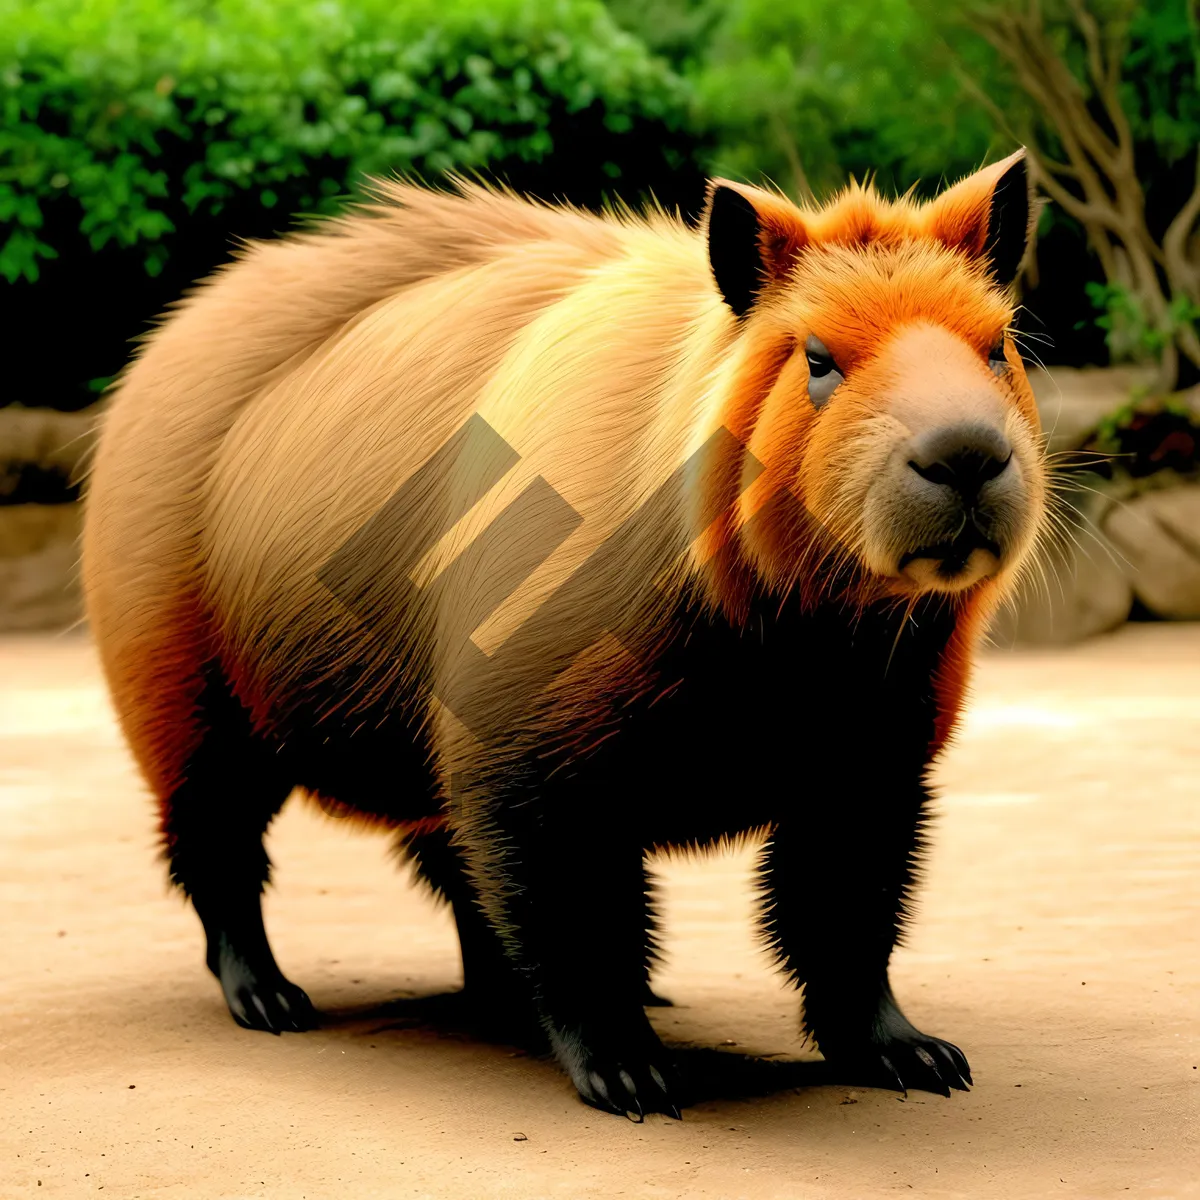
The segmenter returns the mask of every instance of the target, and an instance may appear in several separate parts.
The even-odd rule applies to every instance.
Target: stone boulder
[[[1057,539],[1043,552],[1041,570],[1032,572],[995,619],[990,631],[990,641],[1000,646],[1027,645],[1068,645],[1112,630],[1127,620],[1135,598],[1129,571],[1118,549],[1109,542],[1098,513],[1104,507],[1094,501],[1076,512],[1069,535]]]
[[[0,632],[23,632],[66,628],[82,618],[82,602],[78,568],[81,504],[72,503],[49,505],[24,504],[0,506]]]
[[[1029,366],[1028,374],[1043,426],[1048,438],[1047,447],[1051,453],[1076,448],[1101,420],[1127,402],[1132,394],[1151,385],[1154,379],[1153,369],[1122,365],[1111,367],[1088,367],[1076,368],[1056,366],[1049,370],[1035,366]]]
[[[1103,527],[1113,545],[1129,563],[1129,574],[1134,592],[1147,609],[1158,616],[1171,619],[1200,619],[1200,484],[1186,484],[1147,492],[1111,509]]]
[[[66,412],[43,408],[28,408],[18,405],[0,406],[0,502],[10,504],[26,501],[55,503],[66,498],[85,471],[95,442],[104,405],[100,402],[80,411]],[[42,494],[35,499],[28,493],[31,476]]]

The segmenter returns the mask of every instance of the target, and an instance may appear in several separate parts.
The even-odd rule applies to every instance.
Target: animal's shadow
[[[322,1011],[322,1025],[325,1029],[362,1027],[373,1036],[389,1031],[417,1032],[458,1041],[474,1041],[538,1057],[550,1056],[543,1034],[531,1022],[528,1027],[499,1026],[482,1017],[461,992],[447,992],[358,1006],[343,1006]],[[699,1046],[663,1038],[676,1061],[686,1104],[757,1098],[799,1089],[855,1082],[835,1074],[824,1061],[775,1060],[738,1051]]]

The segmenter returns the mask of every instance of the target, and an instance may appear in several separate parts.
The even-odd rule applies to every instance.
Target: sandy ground
[[[751,935],[746,854],[667,864],[670,961],[657,983],[678,1005],[654,1015],[704,1099],[679,1123],[654,1116],[641,1126],[584,1108],[552,1064],[473,1039],[411,1000],[455,987],[459,966],[450,922],[388,861],[386,840],[290,805],[270,835],[278,882],[268,900],[268,924],[282,966],[329,1016],[320,1032],[276,1038],[235,1028],[204,966],[198,920],[166,887],[154,854],[151,810],[111,719],[91,647],[81,636],[0,641],[0,1197],[368,1197],[850,1197],[1200,1196],[1200,627],[1134,627],[1078,650],[988,655],[963,733],[942,767],[943,812],[918,927],[895,963],[896,991],[917,1024],[964,1047],[978,1086],[949,1100],[831,1086],[798,1043],[795,999],[769,970]]]

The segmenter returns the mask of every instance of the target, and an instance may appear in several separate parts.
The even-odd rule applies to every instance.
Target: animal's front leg
[[[925,817],[926,792],[918,783],[899,791],[880,782],[876,786],[821,798],[796,826],[780,825],[764,849],[760,863],[764,929],[782,966],[805,991],[805,1024],[827,1060],[849,1081],[950,1094],[950,1088],[966,1090],[972,1079],[966,1058],[956,1046],[917,1030],[902,1013],[893,996],[888,974],[890,956],[901,929],[921,847],[920,831]]]
[[[541,1021],[558,1060],[588,1104],[638,1119],[647,1111],[679,1116],[673,1065],[644,1013],[645,939],[651,913],[641,845],[622,813],[575,788],[558,786],[552,798],[487,806],[487,810],[463,819],[459,835],[487,917],[500,934],[514,963],[531,983]]]

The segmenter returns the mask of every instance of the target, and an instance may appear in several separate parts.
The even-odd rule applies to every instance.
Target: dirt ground
[[[917,1024],[964,1047],[977,1085],[967,1096],[898,1095],[830,1085],[797,1037],[796,1000],[770,971],[751,934],[747,852],[661,864],[668,886],[669,963],[656,982],[678,1005],[653,1017],[703,1098],[679,1123],[655,1116],[638,1125],[585,1108],[552,1064],[470,1038],[440,1008],[412,1000],[454,988],[459,970],[451,923],[389,861],[386,840],[292,804],[275,825],[269,845],[278,868],[266,915],[281,965],[328,1016],[321,1031],[276,1038],[235,1028],[204,965],[198,920],[167,888],[155,857],[151,810],[113,723],[90,645],[81,635],[0,640],[0,1200],[16,1197],[349,1197],[671,1197],[756,1198],[1198,1196],[1200,1183],[1200,626],[1137,626],[1074,650],[988,654],[963,732],[940,772],[944,799],[918,925],[894,966],[895,990]]]

